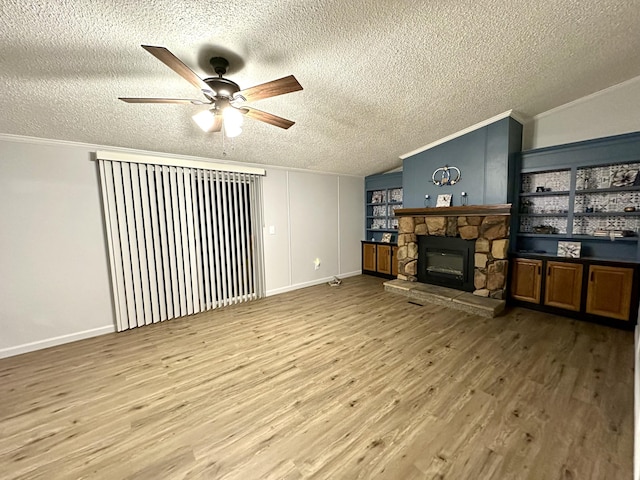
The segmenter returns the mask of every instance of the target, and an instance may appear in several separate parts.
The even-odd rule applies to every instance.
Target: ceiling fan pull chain
[[[226,150],[226,146],[225,142],[226,136],[224,125],[224,120],[223,122],[223,126],[221,130],[222,134],[222,155],[224,158],[227,154]]]

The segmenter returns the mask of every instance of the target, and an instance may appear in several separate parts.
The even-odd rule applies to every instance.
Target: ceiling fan
[[[244,102],[250,102],[302,90],[302,87],[293,75],[245,89],[242,89],[234,82],[224,77],[230,64],[224,57],[214,57],[209,60],[214,72],[219,76],[202,79],[165,47],[142,45],[142,47],[189,82],[201,90],[207,100],[163,98],[138,98],[118,97],[123,101],[129,103],[157,103],[178,104],[211,105],[211,109],[200,112],[192,117],[205,132],[220,132],[224,124],[226,136],[235,136],[241,132],[240,127],[243,115],[284,129],[290,128],[295,122],[254,108],[245,106]]]

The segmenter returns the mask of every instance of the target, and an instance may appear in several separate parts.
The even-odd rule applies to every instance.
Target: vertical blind
[[[262,297],[265,291],[263,268],[261,185],[262,169],[221,170],[225,165],[212,165],[205,162],[181,162],[174,165],[166,159],[122,155],[114,152],[98,152],[98,158],[117,324],[120,331]]]

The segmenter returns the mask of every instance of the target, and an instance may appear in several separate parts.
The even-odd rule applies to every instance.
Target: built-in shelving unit
[[[398,218],[393,214],[396,209],[402,208],[403,202],[402,172],[395,172],[386,174],[373,175],[365,178],[365,239],[362,243],[362,269],[364,273],[390,278],[396,277],[398,273],[397,249]]]
[[[402,179],[401,175],[388,174],[373,177],[367,181],[365,193],[365,209],[366,213],[365,217],[365,237],[366,241],[381,242],[384,233],[391,233],[391,242],[397,241],[398,220],[394,215],[395,210],[403,207],[403,198]]]
[[[640,132],[527,151],[518,155],[515,161],[520,180],[512,186],[513,211],[511,227],[511,252],[509,301],[519,305],[625,328],[634,328],[637,320],[640,276]],[[563,245],[559,248],[559,242],[576,242]]]
[[[639,246],[640,222],[640,133],[636,133],[528,151],[520,154],[519,162],[520,178],[519,191],[514,192],[514,216],[512,226],[512,251],[530,253],[557,254],[557,241],[581,241],[581,256],[617,259],[640,260]],[[623,211],[633,207],[636,211]]]

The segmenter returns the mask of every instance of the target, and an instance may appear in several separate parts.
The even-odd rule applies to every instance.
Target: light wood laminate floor
[[[0,478],[200,479],[491,479],[631,479],[633,432],[633,333],[517,308],[500,318],[486,319],[436,306],[411,304],[403,297],[384,292],[380,278],[364,276],[345,279],[341,287],[321,285],[120,334],[111,334],[0,361]]]

